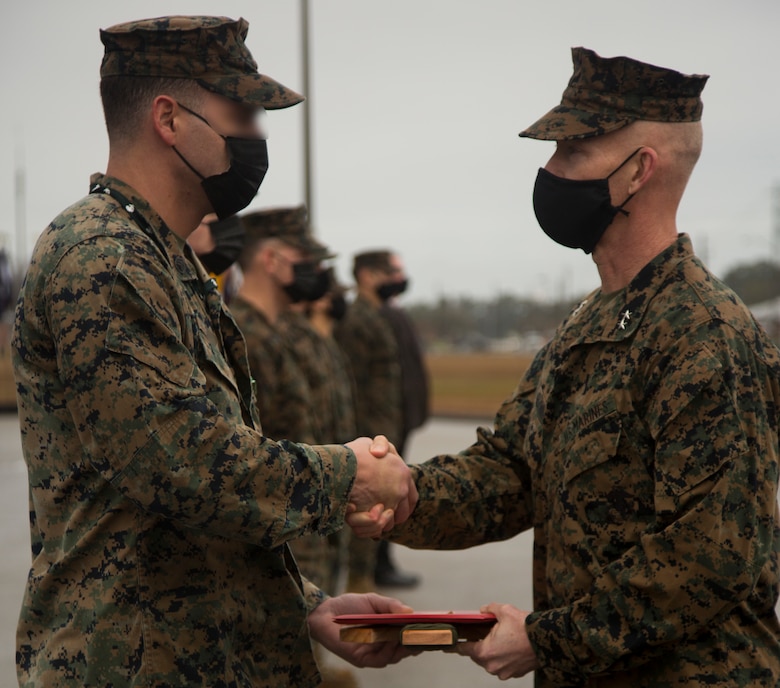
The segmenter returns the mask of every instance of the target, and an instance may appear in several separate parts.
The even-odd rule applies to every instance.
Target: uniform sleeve
[[[412,468],[419,495],[419,501],[410,519],[390,532],[389,539],[412,547],[438,549],[459,549],[509,538],[531,527],[533,519],[533,493],[524,447],[528,419],[533,410],[533,400],[544,355],[543,350],[534,360],[513,394],[503,404],[495,416],[493,431],[481,427],[477,432],[477,440],[472,446],[456,455],[441,455]]]
[[[330,597],[328,594],[304,576],[302,576],[303,589],[303,593],[308,613],[310,613],[326,600]]]
[[[763,387],[768,375],[739,336],[727,331],[705,339],[718,349],[683,344],[657,375],[659,381],[648,404],[646,419],[654,438],[655,525],[637,543],[597,573],[590,592],[570,606],[533,613],[527,620],[527,631],[541,664],[565,676],[587,674],[636,667],[663,653],[665,647],[690,638],[727,615],[756,590],[762,570],[774,553],[778,464],[776,425],[766,414],[776,401],[767,405]]]
[[[270,548],[306,532],[329,533],[341,527],[356,468],[355,456],[344,446],[311,447],[286,441],[272,441],[243,423],[238,396],[226,379],[221,386],[209,381],[198,363],[203,360],[199,335],[180,285],[156,257],[101,240],[100,244],[67,253],[47,280],[47,315],[55,338],[60,376],[71,391],[69,406],[89,465],[140,508],[191,527]]]

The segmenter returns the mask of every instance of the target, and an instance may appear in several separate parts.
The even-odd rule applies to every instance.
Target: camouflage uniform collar
[[[564,330],[576,341],[572,343],[589,343],[602,341],[621,341],[632,336],[640,324],[646,308],[679,262],[693,257],[693,248],[689,237],[685,234],[680,234],[674,243],[650,261],[632,280],[624,289],[605,295],[599,290],[594,291],[575,307],[564,324]]]
[[[357,292],[353,305],[367,309],[372,311],[376,311],[380,310],[380,306],[375,304],[367,297],[359,292]]]
[[[274,327],[267,315],[260,305],[247,298],[246,294],[239,292],[233,298],[231,302],[231,306],[235,311],[235,306],[240,303],[243,307],[256,316],[257,319],[265,326],[270,329],[274,329]]]
[[[117,178],[100,173],[95,173],[90,178],[90,191],[100,187],[109,190],[105,195],[111,196],[113,192],[130,202],[131,208],[124,208],[131,220],[139,224],[139,228],[150,236],[164,253],[169,264],[173,265],[184,280],[195,279],[206,282],[212,279],[198,261],[194,260],[195,255],[188,243],[169,229],[161,217],[144,198],[129,185]],[[143,220],[139,223],[134,216],[139,216]],[[114,198],[122,205],[121,200]]]

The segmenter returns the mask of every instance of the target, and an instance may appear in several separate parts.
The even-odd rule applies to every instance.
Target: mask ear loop
[[[632,153],[616,168],[605,178],[608,180],[632,159],[644,146],[641,146]],[[615,207],[616,212],[620,213],[627,217],[631,214],[629,211],[624,210],[624,206],[633,198],[636,192],[634,192],[627,197],[621,205]]]
[[[179,107],[203,122],[219,136],[225,141],[225,136],[216,131],[210,124],[207,119],[198,113],[177,101],[175,101]],[[205,176],[195,169],[178,150],[176,146],[172,146],[172,149],[191,171],[196,174],[201,181],[205,180]]]
[[[203,175],[190,164],[187,160],[178,150],[175,146],[171,146],[173,150],[177,155],[192,172],[196,174],[201,181],[205,179],[204,175]]]

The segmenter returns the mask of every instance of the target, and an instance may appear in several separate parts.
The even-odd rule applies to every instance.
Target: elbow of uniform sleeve
[[[354,452],[344,445],[321,445],[311,447],[318,455],[322,463],[321,480],[321,493],[323,501],[322,520],[318,532],[322,535],[327,535],[338,531],[343,527],[350,495],[357,473],[357,460]]]

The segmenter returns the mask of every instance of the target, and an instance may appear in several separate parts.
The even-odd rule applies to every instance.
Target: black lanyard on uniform
[[[90,193],[101,193],[107,195],[116,200],[119,204],[137,225],[158,247],[169,262],[168,254],[161,240],[148,221],[124,195],[114,189],[102,184],[96,184],[90,189]],[[215,282],[212,278],[208,283],[199,282],[201,297],[204,301],[211,321],[212,327],[221,338],[220,316],[222,305],[222,300]]]
[[[130,217],[147,236],[154,241],[165,257],[167,257],[167,252],[160,239],[144,216],[136,209],[135,205],[128,200],[123,194],[105,185],[100,184],[96,184],[90,189],[90,193],[101,193],[107,195],[116,200],[123,209],[127,212]]]
[[[148,221],[124,195],[114,189],[102,184],[96,184],[90,189],[90,193],[101,193],[109,196],[116,200],[123,209],[127,212],[130,217],[147,236],[152,239],[169,262],[168,254],[160,238]],[[216,285],[216,281],[212,279],[206,284],[200,282],[201,294],[209,307],[209,297],[213,296],[213,291],[219,293]],[[215,324],[213,314],[209,308],[215,328],[219,331],[218,318]]]
[[[201,293],[210,321],[223,355],[227,361],[231,358],[226,349],[221,329],[222,298],[216,284],[216,280],[212,279],[206,284],[200,282]],[[146,219],[123,194],[105,185],[96,184],[90,189],[90,193],[101,193],[107,195],[116,200],[129,216],[148,237],[153,240],[166,258],[168,254],[159,237]],[[252,419],[251,404],[244,397],[244,393],[239,393],[239,399]],[[256,382],[251,373],[248,378],[250,385],[250,399],[254,399],[256,392]]]

